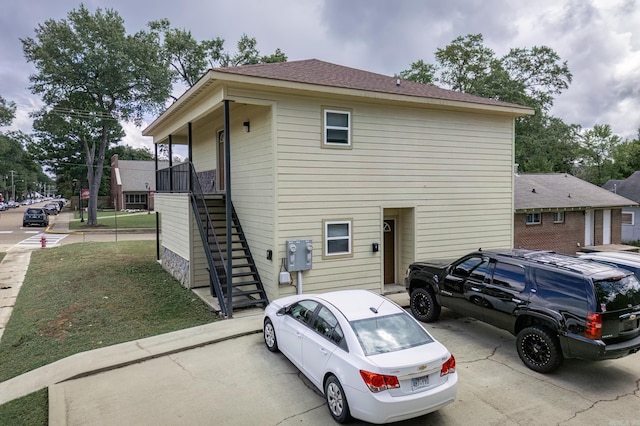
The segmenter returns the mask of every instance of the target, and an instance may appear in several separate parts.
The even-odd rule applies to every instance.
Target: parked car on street
[[[267,347],[271,352],[280,351],[323,393],[331,415],[339,424],[348,421],[351,417],[377,424],[398,421],[420,416],[437,410],[454,401],[457,393],[457,376],[454,356],[400,306],[382,296],[366,290],[345,290],[319,294],[302,294],[284,297],[271,302],[264,311],[263,335]]]
[[[42,208],[44,208],[46,213],[52,215],[50,214],[56,215],[59,213],[60,209],[60,205],[55,202],[51,202],[53,203],[48,203]]]
[[[45,227],[49,225],[49,218],[44,208],[38,207],[28,207],[25,211],[23,215],[23,227],[26,227],[32,225],[44,226]]]
[[[0,211],[4,211],[9,209],[8,205],[4,202],[1,202],[0,200]]]
[[[620,358],[640,351],[640,282],[630,271],[590,260],[551,252],[524,250],[484,251],[479,250],[454,261],[429,261],[413,263],[408,269],[405,284],[410,296],[411,311],[417,319],[426,322],[436,321],[443,306],[510,332],[517,336],[516,345],[518,355],[526,366],[537,372],[548,373],[559,367],[565,358],[596,360]]]
[[[19,203],[15,202],[17,201],[10,200],[12,201],[7,202],[7,206],[10,208],[17,208],[19,207]]]

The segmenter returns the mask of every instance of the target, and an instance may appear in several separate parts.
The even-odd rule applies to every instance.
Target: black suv
[[[629,271],[593,261],[551,252],[514,249],[503,251],[476,251],[454,261],[415,262],[408,268],[405,284],[410,296],[411,311],[416,318],[424,322],[437,321],[442,306],[508,331],[517,336],[517,352],[524,364],[532,370],[543,373],[551,372],[560,366],[564,358],[578,358],[592,360],[615,359],[640,351],[640,281]]]

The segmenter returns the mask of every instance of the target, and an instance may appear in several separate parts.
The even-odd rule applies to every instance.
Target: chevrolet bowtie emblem
[[[421,371],[425,370],[427,367],[426,365],[422,365],[418,367],[418,370]]]

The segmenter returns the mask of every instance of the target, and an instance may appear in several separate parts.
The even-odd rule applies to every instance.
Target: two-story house
[[[187,145],[189,161],[158,171],[155,210],[160,212],[161,232],[160,251],[163,266],[189,288],[208,287],[219,298],[223,315],[229,315],[236,309],[297,292],[317,292],[361,287],[383,293],[387,284],[402,283],[407,264],[419,258],[458,256],[471,249],[512,247],[513,243],[513,205],[514,119],[534,112],[529,108],[315,60],[253,65],[211,70],[143,131],[154,143],[168,145],[169,155],[177,144]]]

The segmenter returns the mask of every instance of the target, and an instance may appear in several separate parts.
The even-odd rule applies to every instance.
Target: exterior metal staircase
[[[218,300],[222,316],[231,317],[234,309],[253,307],[265,307],[268,303],[268,299],[239,220],[235,210],[232,205],[231,235],[227,237],[226,222],[226,210],[225,197],[221,195],[205,195],[192,190],[191,195],[192,208],[198,220],[198,225],[208,263],[211,295]],[[231,244],[231,273],[227,273],[227,243]],[[198,187],[197,179],[193,179],[195,187]],[[230,275],[231,284],[227,279]]]

